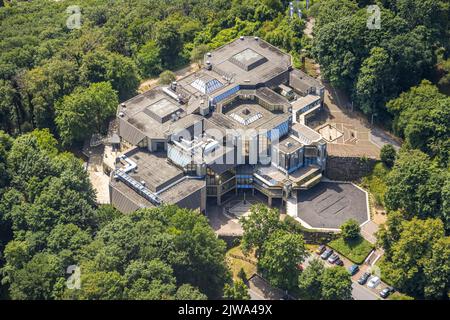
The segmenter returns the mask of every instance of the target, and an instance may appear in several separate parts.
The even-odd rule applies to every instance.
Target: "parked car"
[[[364,285],[366,283],[370,276],[370,273],[366,272],[358,279],[358,283],[361,285]]]
[[[336,265],[340,266],[344,266],[344,263],[339,257],[335,262]]]
[[[321,254],[321,258],[324,260],[328,259],[333,253],[334,251],[331,249],[327,249]]]
[[[348,271],[352,277],[354,275],[359,271],[359,266],[355,264],[354,264],[348,268]]]
[[[339,256],[335,253],[333,253],[328,259],[327,261],[331,264],[334,264],[339,258]]]
[[[368,282],[367,286],[370,288],[374,289],[375,288],[379,285],[381,281],[379,277],[375,276],[373,276]]]
[[[392,287],[386,287],[386,288],[381,291],[380,291],[379,295],[383,298],[385,299],[395,291]]]
[[[326,246],[325,245],[321,245],[317,248],[316,253],[316,254],[320,255],[326,250]]]

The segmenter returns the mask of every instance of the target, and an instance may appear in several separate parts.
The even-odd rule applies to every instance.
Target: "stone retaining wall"
[[[369,158],[351,157],[343,157],[329,156],[326,163],[325,176],[331,180],[342,181],[355,181],[371,173],[373,168],[377,162],[377,160]]]

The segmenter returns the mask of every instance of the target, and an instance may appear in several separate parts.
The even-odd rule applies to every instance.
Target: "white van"
[[[368,282],[367,286],[372,289],[377,287],[380,283],[381,281],[379,277],[375,276],[373,276]]]

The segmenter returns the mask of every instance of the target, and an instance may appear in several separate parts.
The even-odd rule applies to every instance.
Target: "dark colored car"
[[[357,283],[358,282],[360,285],[364,285],[366,283],[370,276],[370,273],[366,272],[358,279]]]
[[[329,257],[327,261],[331,264],[334,264],[339,258],[339,256],[335,253],[333,254]]]
[[[381,291],[380,291],[379,295],[384,299],[385,299],[394,292],[394,289],[391,287],[386,287],[386,288]]]
[[[339,257],[335,262],[336,265],[340,266],[344,266],[344,263]]]
[[[316,253],[316,254],[320,255],[326,250],[326,246],[325,245],[321,245],[317,248]]]
[[[324,260],[328,259],[333,253],[334,251],[331,249],[327,249],[321,254],[321,258]]]
[[[355,264],[353,265],[348,268],[348,271],[352,277],[354,275],[359,271],[359,266]]]

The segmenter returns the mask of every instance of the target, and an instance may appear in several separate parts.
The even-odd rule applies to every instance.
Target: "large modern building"
[[[224,195],[237,193],[243,189],[264,195],[271,206],[273,199],[287,200],[293,190],[308,189],[320,181],[326,160],[326,141],[315,131],[307,126],[307,118],[322,107],[324,88],[319,82],[292,66],[291,56],[257,37],[242,37],[205,55],[202,69],[166,86],[158,86],[119,105],[117,114],[122,148],[124,152],[116,158],[110,170],[111,175],[110,190],[111,203],[124,212],[130,212],[142,207],[158,206],[164,203],[177,204],[183,207],[205,211],[207,198],[214,198],[220,205]]]

